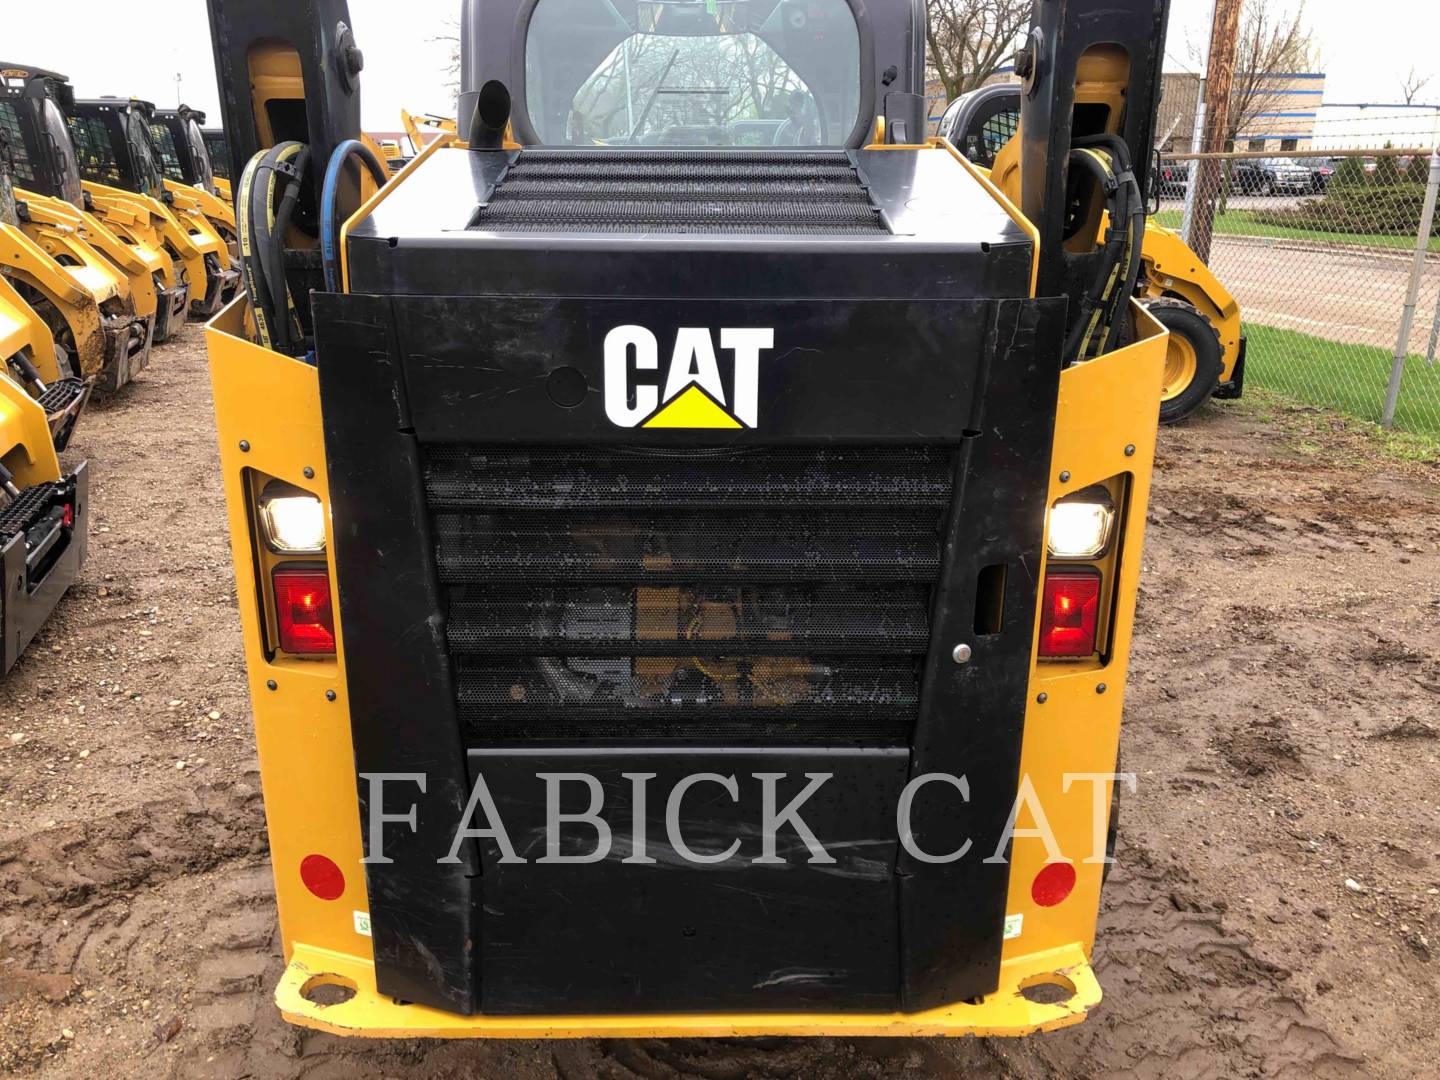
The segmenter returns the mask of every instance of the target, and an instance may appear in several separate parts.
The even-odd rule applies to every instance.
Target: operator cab
[[[67,132],[65,111],[74,104],[73,90],[65,76],[51,71],[0,62],[0,124],[9,136],[14,177],[17,185],[43,195],[62,199],[78,208],[84,208],[79,167]]]
[[[606,0],[538,0],[531,14],[525,45],[522,139],[546,145],[784,147],[846,145],[861,127],[859,27],[846,0],[821,0],[803,5],[772,0],[738,0],[712,5],[651,0],[635,0],[618,8]]]
[[[151,119],[155,111],[152,103],[136,99],[105,97],[97,99],[78,99],[73,102],[69,124],[84,179],[151,197],[167,203],[174,200],[165,190],[159,161],[151,132]]]
[[[155,111],[149,126],[164,178],[200,188],[212,194],[218,194],[210,151],[202,131],[207,114],[184,105],[174,110],[159,109]]]

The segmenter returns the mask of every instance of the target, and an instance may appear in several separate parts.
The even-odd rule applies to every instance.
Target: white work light
[[[1100,556],[1107,548],[1114,519],[1114,509],[1104,489],[1096,489],[1056,503],[1050,510],[1048,548],[1049,556],[1059,559],[1087,559]]]
[[[323,506],[317,497],[287,484],[277,482],[269,485],[262,494],[259,503],[259,517],[264,538],[274,552],[286,555],[319,554],[324,553],[326,544]]]

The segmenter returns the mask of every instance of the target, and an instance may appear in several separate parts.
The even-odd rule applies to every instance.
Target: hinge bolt
[[[1040,692],[1037,696],[1036,701],[1040,704],[1045,704],[1048,700],[1048,692]]]
[[[1124,454],[1128,457],[1133,456],[1136,452],[1136,446],[1133,444],[1127,444],[1124,450]]]
[[[271,691],[277,690],[277,681],[271,679],[266,682],[267,688]]]
[[[1104,682],[1097,684],[1096,689],[1096,694],[1103,694],[1107,691],[1107,686]]]
[[[306,479],[313,479],[315,474],[313,467],[307,466],[302,469],[303,475]]]
[[[336,700],[336,694],[334,690],[327,690],[325,693],[326,700],[332,702]]]
[[[250,443],[246,440],[241,439],[239,443],[239,449],[243,452],[249,452],[250,448]]]
[[[1061,483],[1069,483],[1072,474],[1067,470],[1063,470],[1059,475],[1059,479]]]

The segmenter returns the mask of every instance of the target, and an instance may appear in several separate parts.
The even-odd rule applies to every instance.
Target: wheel
[[[73,330],[55,304],[32,287],[26,286],[21,291],[22,296],[50,330],[55,347],[57,367],[61,378],[70,377],[82,377],[79,354],[75,342]]]
[[[1218,386],[1222,368],[1222,351],[1218,333],[1206,317],[1186,302],[1165,299],[1149,304],[1149,312],[1170,331],[1163,378],[1160,417],[1161,424],[1174,423],[1189,416],[1207,401]]]

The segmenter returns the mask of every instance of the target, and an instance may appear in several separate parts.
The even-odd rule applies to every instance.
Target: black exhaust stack
[[[512,105],[511,96],[506,86],[498,80],[491,79],[484,84],[476,97],[474,114],[469,127],[469,144],[472,149],[497,150],[502,147],[505,133],[510,118]]]

